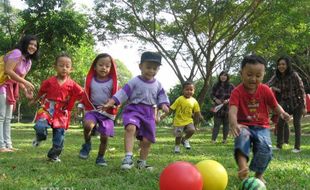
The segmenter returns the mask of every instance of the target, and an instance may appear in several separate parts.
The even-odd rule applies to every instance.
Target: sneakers
[[[58,156],[53,158],[49,157],[48,158],[50,162],[56,162],[54,163],[59,162],[61,162],[60,158]]]
[[[191,147],[189,141],[190,140],[182,140],[182,142],[183,146],[187,149],[191,149]]]
[[[299,149],[294,148],[292,151],[294,153],[298,153],[302,151]]]
[[[82,159],[87,159],[89,156],[89,154],[91,150],[91,145],[90,143],[86,143],[82,145],[82,149],[80,150],[79,157]]]
[[[180,153],[180,146],[175,146],[174,151],[174,153]]]
[[[32,142],[32,146],[34,147],[38,147],[40,145],[42,141],[37,140],[37,138],[35,137]]]
[[[154,169],[152,166],[146,164],[146,161],[138,160],[137,163],[137,168],[140,169],[145,169],[151,171]]]
[[[125,157],[122,162],[121,169],[125,169],[126,170],[131,169],[134,165],[133,160],[133,156],[125,156]]]
[[[98,156],[96,159],[96,165],[103,166],[107,166],[107,164],[103,156]]]

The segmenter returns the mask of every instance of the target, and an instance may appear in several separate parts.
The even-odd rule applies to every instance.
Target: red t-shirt
[[[248,126],[261,126],[265,128],[270,128],[269,121],[269,115],[268,108],[275,109],[278,103],[272,91],[268,86],[264,84],[260,84],[254,94],[249,94],[244,88],[243,84],[240,84],[233,90],[230,99],[229,104],[234,105],[238,108],[237,117],[238,123]]]
[[[44,99],[55,101],[55,108],[54,106],[55,111],[52,119],[50,124],[55,128],[63,128],[67,129],[69,127],[70,121],[70,114],[76,100],[80,100],[81,99],[83,94],[83,90],[76,82],[69,78],[61,85],[58,82],[56,77],[54,76],[42,82],[42,84],[38,93],[39,97],[45,94]],[[49,104],[43,105],[49,107]]]

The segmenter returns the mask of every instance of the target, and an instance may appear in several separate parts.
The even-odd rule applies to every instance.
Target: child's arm
[[[239,136],[239,135],[241,127],[242,128],[247,128],[247,126],[240,124],[238,124],[237,120],[237,116],[238,110],[237,106],[233,105],[231,105],[229,109],[229,118],[230,130],[234,138],[235,137]]]
[[[276,108],[275,107],[275,112],[283,119],[286,121],[289,121],[291,118],[289,114],[283,110],[283,108],[278,104]]]
[[[202,117],[200,110],[199,112],[195,112],[194,115],[193,119],[194,117],[194,125],[197,131],[197,127],[201,121],[204,121],[203,115]]]

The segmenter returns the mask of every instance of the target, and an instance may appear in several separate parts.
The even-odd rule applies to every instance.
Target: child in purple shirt
[[[161,64],[161,55],[153,52],[144,52],[141,57],[141,61],[139,67],[141,71],[141,75],[137,76],[132,79],[109,100],[102,108],[105,109],[122,103],[127,101],[127,104],[123,111],[123,121],[125,128],[125,157],[122,162],[121,169],[130,169],[134,166],[133,157],[134,135],[140,142],[140,157],[137,163],[137,169],[145,169],[152,170],[153,168],[145,163],[152,143],[155,143],[155,134],[156,130],[155,117],[155,111],[157,106],[167,113],[169,112],[169,100],[160,82],[154,78],[158,71]]]

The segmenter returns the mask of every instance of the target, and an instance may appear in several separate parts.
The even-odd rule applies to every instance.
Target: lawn
[[[52,189],[63,190],[101,189],[99,190],[155,190],[159,189],[159,177],[162,170],[170,163],[181,160],[190,162],[194,164],[202,160],[210,159],[218,161],[226,168],[229,178],[227,189],[230,190],[238,189],[240,183],[236,175],[237,167],[232,155],[233,145],[233,139],[229,138],[229,143],[225,145],[221,144],[210,144],[211,132],[210,128],[202,128],[195,134],[191,140],[192,150],[181,149],[181,154],[175,154],[172,152],[174,145],[174,139],[171,135],[171,128],[165,127],[159,127],[157,134],[157,143],[153,145],[149,157],[148,162],[155,167],[155,171],[142,171],[135,168],[129,171],[121,171],[120,164],[123,157],[123,127],[116,127],[116,136],[110,139],[109,146],[110,150],[106,153],[106,158],[108,162],[108,167],[99,167],[95,165],[95,160],[97,152],[99,140],[93,137],[93,148],[89,160],[82,160],[78,158],[78,153],[83,142],[82,129],[77,126],[72,126],[66,134],[65,144],[65,148],[61,157],[62,163],[51,163],[47,161],[46,154],[51,145],[51,137],[38,148],[31,147],[31,143],[34,136],[34,132],[32,128],[32,124],[20,124],[13,124],[12,131],[12,135],[14,146],[20,150],[12,153],[0,153],[0,189],[16,190],[21,189],[48,190]],[[267,183],[267,188],[273,190],[277,189],[282,190],[286,189],[305,190],[310,189],[310,145],[309,124],[305,124],[303,127],[304,132],[302,138],[302,152],[298,154],[291,153],[293,139],[291,135],[290,145],[279,152],[274,152],[274,157],[265,175]],[[134,154],[137,155],[137,147]]]

